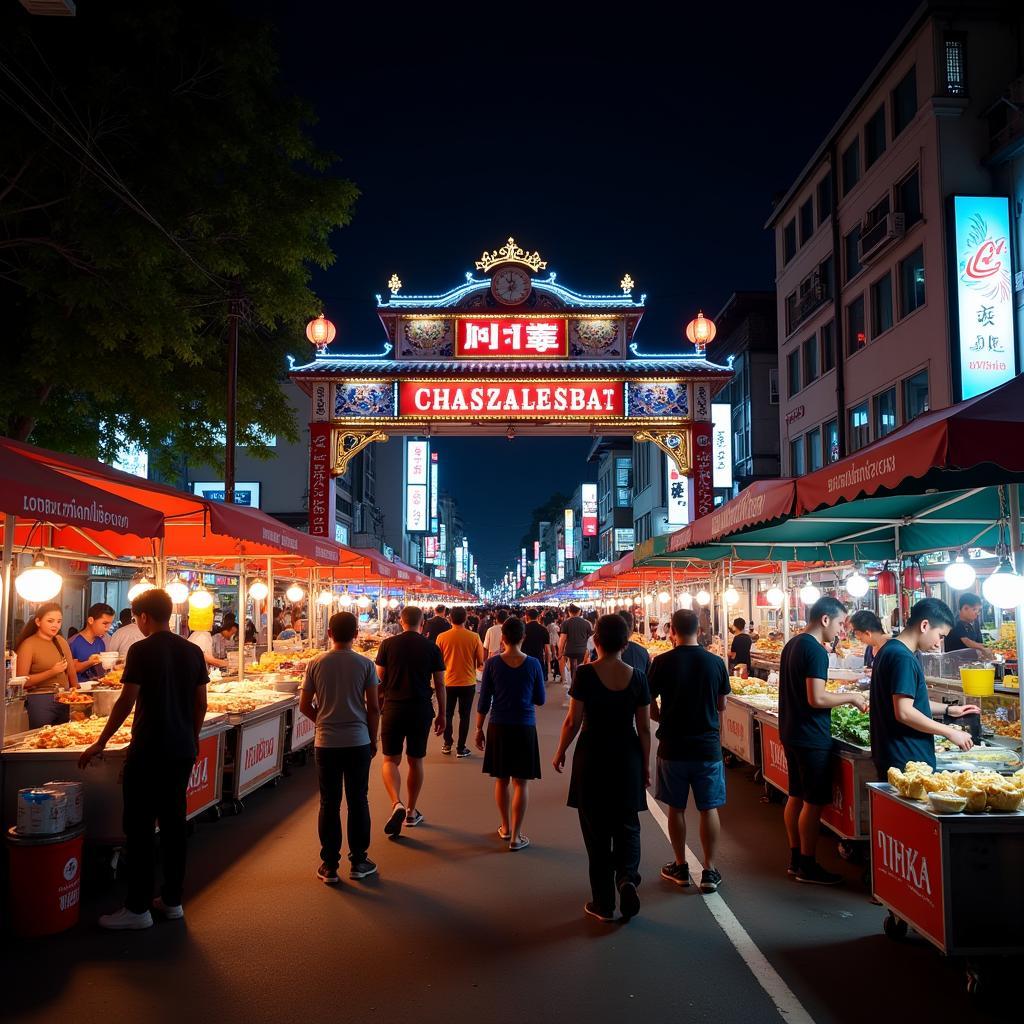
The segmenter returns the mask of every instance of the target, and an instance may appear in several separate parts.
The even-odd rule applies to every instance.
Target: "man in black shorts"
[[[399,837],[403,825],[419,826],[425,820],[417,805],[424,778],[423,764],[432,722],[435,734],[439,736],[444,732],[446,708],[444,680],[445,666],[439,647],[420,632],[424,614],[418,606],[406,606],[401,613],[402,634],[384,639],[379,649],[376,664],[382,692],[381,742],[383,782],[393,804],[392,812],[384,828],[385,834],[393,838]],[[400,768],[404,746],[407,763],[408,805],[402,802]],[[432,686],[437,699],[436,715],[431,700]]]
[[[816,851],[822,810],[833,802],[831,712],[832,707],[850,704],[862,712],[867,712],[867,702],[861,693],[829,693],[825,690],[829,665],[826,648],[839,634],[847,613],[846,605],[834,598],[826,596],[816,601],[808,611],[806,628],[787,643],[781,655],[779,693],[779,730],[787,761],[789,777],[789,794],[784,817],[791,854],[789,873],[800,882],[834,886],[843,880],[841,876],[827,871],[816,862]]]
[[[584,661],[587,651],[587,643],[593,631],[591,623],[581,616],[579,607],[571,603],[568,608],[568,616],[563,622],[560,629],[560,638],[559,659],[562,665],[562,677],[565,682],[567,693],[578,667]]]

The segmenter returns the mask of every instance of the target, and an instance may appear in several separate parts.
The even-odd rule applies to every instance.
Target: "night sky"
[[[633,6],[617,21],[554,23],[537,5],[475,9],[474,19],[410,24],[384,4],[355,18],[349,5],[275,4],[285,78],[318,111],[317,139],[343,158],[339,169],[362,189],[352,225],[336,233],[336,265],[314,284],[338,330],[334,351],[379,352],[384,340],[373,299],[396,271],[410,294],[436,294],[460,281],[484,248],[499,247],[510,233],[529,250],[538,249],[562,283],[581,292],[612,293],[626,271],[646,294],[648,311],[635,337],[642,352],[679,352],[683,327],[699,307],[712,316],[734,290],[773,287],[773,241],[763,229],[774,198],[784,192],[917,5],[905,0],[848,5],[841,25],[830,21],[839,5],[792,3],[750,11],[728,3],[672,15],[672,25]],[[442,483],[461,503],[470,540],[487,580],[510,564],[533,509],[559,488],[569,493],[593,469],[583,462],[589,439],[464,439],[436,441],[446,468]]]

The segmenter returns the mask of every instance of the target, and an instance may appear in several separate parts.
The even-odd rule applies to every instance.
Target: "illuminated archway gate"
[[[556,283],[555,276],[535,277],[547,264],[535,253],[524,252],[510,237],[506,245],[475,262],[483,277],[467,274],[465,283],[439,296],[400,296],[401,282],[393,275],[389,300],[376,299],[389,342],[379,355],[350,356],[321,353],[309,364],[293,368],[291,375],[311,398],[309,526],[314,535],[333,536],[334,481],[363,448],[396,435],[628,435],[637,441],[653,443],[666,453],[677,476],[671,486],[688,488],[693,517],[705,515],[713,508],[711,400],[731,377],[731,370],[699,355],[642,357],[631,339],[644,311],[645,295],[634,301],[632,278],[624,277],[619,295],[580,296]]]

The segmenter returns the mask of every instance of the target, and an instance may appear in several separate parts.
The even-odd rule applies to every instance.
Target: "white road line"
[[[707,908],[775,1006],[781,1017],[789,1024],[814,1024],[813,1019],[800,1002],[797,997],[771,965],[726,903],[719,892],[703,896]],[[668,834],[668,821],[664,812],[649,792],[647,802],[652,815],[667,838]],[[687,845],[686,854],[691,863],[696,865],[698,874],[704,868]]]

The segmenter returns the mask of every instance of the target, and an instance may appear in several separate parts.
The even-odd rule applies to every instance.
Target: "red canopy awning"
[[[1018,376],[995,390],[962,403],[924,415],[873,445],[798,480],[796,488],[796,511],[798,515],[854,499],[896,489],[909,480],[927,478],[925,483],[940,490],[953,490],[959,487],[993,485],[1006,482],[1006,473],[1024,474],[1024,376]]]
[[[789,515],[793,512],[796,490],[796,481],[792,479],[756,481],[734,498],[669,537],[667,551],[674,552],[709,543],[734,532]]]

